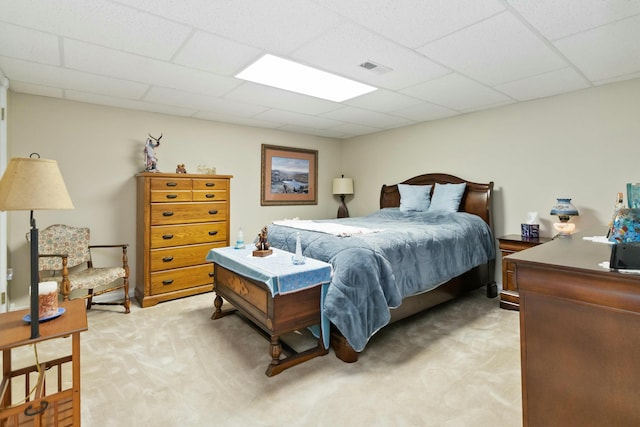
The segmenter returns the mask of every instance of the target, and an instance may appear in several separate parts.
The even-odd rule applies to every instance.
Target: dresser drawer
[[[188,202],[192,201],[192,192],[187,190],[165,191],[155,190],[151,192],[151,203],[174,202]]]
[[[203,178],[204,179],[196,178],[192,179],[192,190],[209,190],[224,191],[228,191],[228,180],[224,179],[217,179],[213,178],[209,179]]]
[[[184,225],[156,226],[151,227],[151,247],[152,249],[212,242],[227,241],[227,222],[218,222],[216,223],[211,223]]]
[[[150,254],[151,262],[151,271],[159,271],[202,264],[205,260],[211,248],[226,246],[226,242],[222,242],[202,244],[198,245],[182,246],[163,249],[153,249]]]
[[[188,178],[152,178],[150,181],[150,186],[151,190],[192,190],[192,180]]]
[[[157,225],[191,223],[215,221],[224,221],[227,217],[227,204],[224,202],[195,203],[160,203],[151,205],[151,225]]]
[[[150,274],[151,278],[151,294],[155,295],[208,284],[213,284],[213,265],[210,263],[196,266],[181,268],[159,272],[154,272]]]
[[[227,200],[227,195],[228,195],[227,191],[221,190],[223,191],[214,190],[204,191],[194,190],[192,193],[192,200],[196,202],[199,201],[223,201]]]

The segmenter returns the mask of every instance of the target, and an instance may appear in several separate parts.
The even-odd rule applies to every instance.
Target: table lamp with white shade
[[[333,195],[340,195],[341,203],[338,210],[337,218],[342,218],[349,217],[348,209],[345,203],[345,195],[350,195],[354,193],[353,178],[345,178],[343,174],[342,177],[333,179]]]

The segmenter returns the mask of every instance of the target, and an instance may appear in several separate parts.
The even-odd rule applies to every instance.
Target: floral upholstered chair
[[[54,224],[39,232],[39,267],[41,280],[54,280],[58,282],[58,287],[65,301],[69,299],[70,292],[79,289],[87,290],[87,294],[81,297],[87,299],[87,310],[94,304],[117,305],[123,305],[126,313],[130,313],[129,284],[129,271],[127,253],[128,244],[108,245],[90,245],[90,228],[82,227],[78,228],[60,224]],[[122,266],[97,268],[93,266],[91,250],[95,248],[122,248]],[[94,302],[92,297],[123,288],[125,299],[121,302]]]

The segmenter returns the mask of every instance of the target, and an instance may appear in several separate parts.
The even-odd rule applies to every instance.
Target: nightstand
[[[500,307],[504,309],[519,310],[519,297],[518,288],[515,275],[515,271],[512,263],[503,259],[507,256],[538,245],[551,241],[553,239],[542,237],[535,239],[526,239],[517,234],[513,234],[498,238],[499,242],[499,247],[502,257],[502,290],[500,293]]]

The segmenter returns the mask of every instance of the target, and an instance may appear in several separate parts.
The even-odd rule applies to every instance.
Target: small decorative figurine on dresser
[[[257,249],[253,251],[253,256],[260,257],[264,257],[272,254],[272,249],[271,249],[267,239],[268,235],[267,227],[265,225],[261,231],[258,235],[258,240],[255,245]]]
[[[149,139],[148,137],[145,143],[144,153],[145,159],[145,172],[160,172],[157,168],[157,157],[155,151],[156,148],[160,146],[160,140],[162,137],[162,132],[159,138],[155,138],[149,134]]]
[[[185,164],[178,164],[176,168],[176,173],[181,174],[186,174],[187,172],[186,167],[185,169]]]

